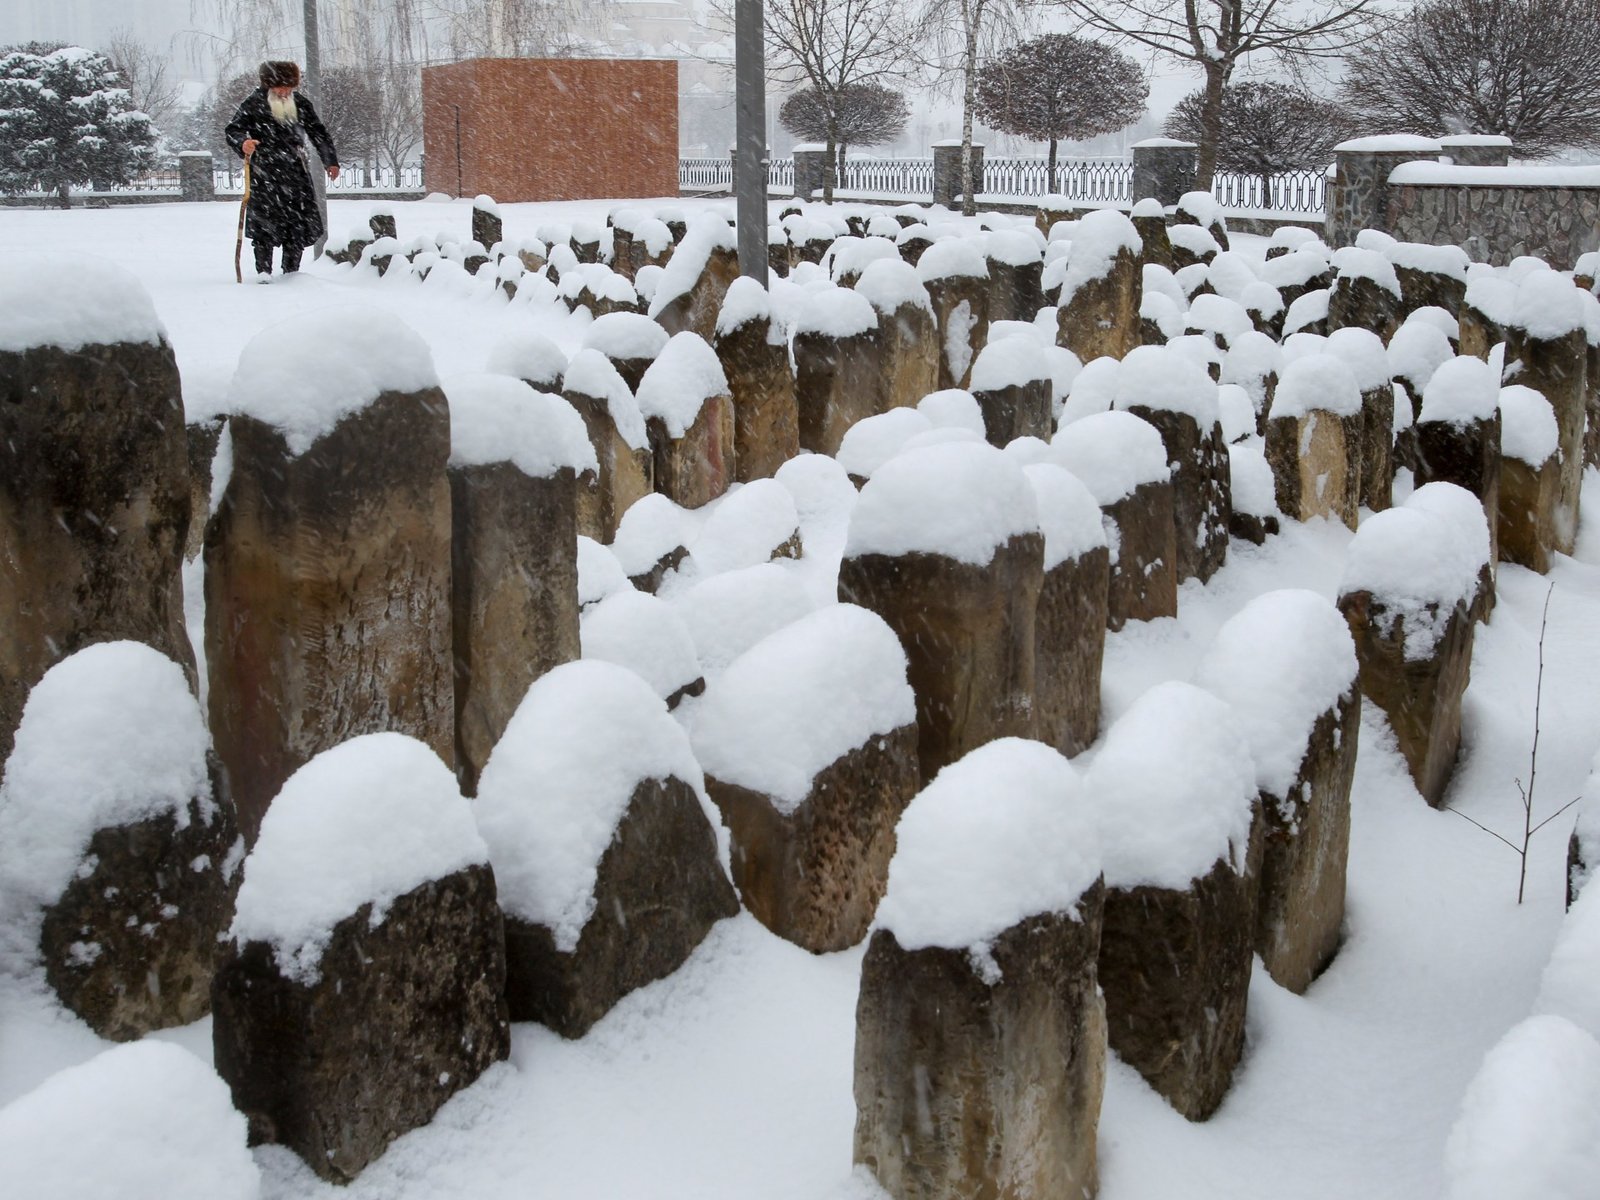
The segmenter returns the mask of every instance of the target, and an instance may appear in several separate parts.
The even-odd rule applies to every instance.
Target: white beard
[[[268,92],[268,102],[272,115],[277,122],[284,125],[294,124],[298,122],[298,115],[296,103],[292,94],[287,99],[282,99]]]

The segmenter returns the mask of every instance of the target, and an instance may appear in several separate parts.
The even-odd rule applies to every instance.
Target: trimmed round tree
[[[137,110],[116,68],[105,55],[79,47],[33,44],[0,50],[0,192],[14,194],[36,190],[57,196],[62,207],[69,207],[72,186],[104,187],[128,183],[149,166],[157,134],[148,116]]]
[[[865,82],[825,91],[812,87],[801,88],[786,99],[780,109],[779,122],[791,133],[806,140],[836,145],[838,163],[843,164],[846,147],[850,145],[874,145],[893,140],[902,132],[908,120],[909,110],[904,94],[879,84]]]
[[[1320,169],[1333,160],[1333,147],[1355,133],[1348,108],[1288,84],[1265,81],[1232,84],[1223,89],[1221,131],[1216,163],[1218,170],[1261,178],[1263,185],[1263,205],[1271,207],[1271,177],[1290,171]],[[1190,93],[1175,106],[1164,124],[1169,137],[1198,142],[1204,137],[1204,89]]]
[[[1143,69],[1130,57],[1104,44],[1072,35],[1048,34],[1013,47],[1007,54],[980,70],[976,84],[975,107],[980,120],[993,129],[1049,143],[1049,191],[1055,192],[1058,142],[1082,141],[1126,128],[1142,116],[1149,90]]]

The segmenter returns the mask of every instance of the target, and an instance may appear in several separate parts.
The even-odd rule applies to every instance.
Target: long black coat
[[[250,137],[259,141],[251,160],[251,194],[247,210],[246,234],[252,241],[303,247],[316,242],[324,230],[308,168],[302,133],[308,136],[325,169],[338,163],[333,141],[309,99],[299,92],[293,93],[299,121],[285,126],[272,115],[265,86],[249,94],[240,104],[225,131],[228,144],[242,158],[244,141]]]

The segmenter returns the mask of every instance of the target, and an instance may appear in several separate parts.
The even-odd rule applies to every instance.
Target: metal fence
[[[338,179],[327,184],[327,191],[335,196],[342,192],[391,192],[400,193],[421,191],[423,187],[423,165],[419,162],[403,164],[398,174],[390,166],[370,167],[360,164],[343,165]],[[242,163],[213,169],[214,189],[220,194],[240,194],[243,187]]]
[[[1055,187],[1051,189],[1047,158],[985,158],[983,194],[1000,197],[1031,199],[1055,192],[1079,203],[1125,205],[1131,202],[1133,163],[1127,158],[1065,158],[1058,160]],[[1322,213],[1325,209],[1326,176],[1320,171],[1298,171],[1266,178],[1218,173],[1212,191],[1223,207],[1298,213]],[[839,191],[925,200],[933,195],[933,162],[926,158],[848,158],[837,186]],[[732,166],[729,158],[680,158],[680,187],[691,190],[732,190]],[[793,191],[793,159],[772,159],[768,171],[768,189]]]

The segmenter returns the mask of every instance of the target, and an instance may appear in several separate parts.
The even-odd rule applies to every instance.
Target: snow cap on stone
[[[901,452],[908,440],[935,427],[924,413],[915,408],[895,407],[885,412],[859,420],[848,429],[842,439],[836,458],[850,475],[867,480],[882,464]]]
[[[670,339],[667,331],[657,322],[639,313],[627,312],[613,312],[596,317],[583,333],[582,347],[595,349],[613,360],[640,359],[654,359]]]
[[[891,313],[904,306],[912,306],[931,313],[931,300],[916,268],[897,257],[877,259],[866,264],[854,286],[854,290],[862,296],[880,313]]]
[[[1423,404],[1417,420],[1424,422],[1438,422],[1461,426],[1492,419],[1495,415],[1500,395],[1500,373],[1487,363],[1473,356],[1457,356],[1436,369],[1423,391]]]
[[[1401,298],[1401,291],[1394,265],[1380,252],[1350,245],[1333,253],[1332,264],[1341,279],[1364,279],[1374,283],[1397,299]]]
[[[695,653],[694,642],[676,611],[667,602],[649,593],[619,590],[583,612],[579,626],[583,659],[606,661],[630,669],[642,678],[665,701],[702,678],[702,668]]]
[[[1277,385],[1270,413],[1273,418],[1303,418],[1313,412],[1327,412],[1340,417],[1357,416],[1362,410],[1362,395],[1356,377],[1344,360],[1331,354],[1312,354],[1296,359],[1286,367]]]
[[[774,479],[757,479],[736,487],[712,504],[698,535],[689,549],[697,565],[708,574],[751,566],[767,561],[797,533],[799,519],[793,496]]]
[[[1067,271],[1061,286],[1060,304],[1066,306],[1080,289],[1090,282],[1105,277],[1111,270],[1119,254],[1139,255],[1143,248],[1143,241],[1132,222],[1125,214],[1113,209],[1098,209],[1085,214],[1078,222],[1072,239]]]
[[[718,314],[714,336],[721,338],[728,336],[744,325],[754,321],[770,322],[773,315],[772,299],[766,288],[755,278],[741,276],[730,284]]]
[[[1392,384],[1393,372],[1385,346],[1381,338],[1370,330],[1354,327],[1346,327],[1331,332],[1326,341],[1326,352],[1343,361],[1350,369],[1362,393],[1388,388]]]
[[[1559,445],[1559,433],[1552,407],[1542,393],[1525,386],[1515,385],[1502,388],[1499,395],[1499,407],[1502,419],[1501,452],[1504,457],[1515,459],[1536,469],[1556,455]]]
[[[726,219],[714,211],[701,211],[689,222],[685,235],[673,252],[656,284],[648,315],[655,318],[673,301],[689,292],[699,280],[715,251],[737,251],[734,231]]]
[[[1108,546],[1100,508],[1084,484],[1063,467],[1048,461],[1036,461],[1022,468],[1033,490],[1038,507],[1040,527],[1045,539],[1044,570],[1049,571],[1065,562],[1077,560],[1090,551]],[[1041,441],[1038,446],[1048,455],[1050,449]]]
[[[1261,518],[1278,515],[1273,473],[1259,445],[1237,444],[1228,446],[1229,454],[1232,508],[1236,513]]]
[[[1269,592],[1250,601],[1221,627],[1196,671],[1195,682],[1229,704],[1254,760],[1258,788],[1275,797],[1286,798],[1298,774],[1316,721],[1354,687],[1358,668],[1354,645],[1345,617],[1328,599],[1311,591],[1292,589]]]
[[[613,423],[619,434],[631,449],[644,449],[648,444],[647,431],[643,414],[633,394],[611,360],[595,349],[580,349],[568,364],[562,382],[562,389],[571,394],[603,400]]]
[[[9,253],[0,260],[0,351],[15,353],[47,345],[70,351],[88,346],[124,343],[160,345],[167,335],[148,291],[132,271],[108,260],[75,254],[22,253]]]
[[[1087,775],[1087,789],[1100,834],[1106,882],[1109,887],[1150,886],[1182,890],[1222,860],[1243,873],[1258,786],[1249,748],[1228,705],[1207,691],[1186,683],[1169,682],[1150,689],[1114,724]]]
[[[878,318],[871,303],[857,290],[825,284],[805,292],[794,314],[791,329],[792,336],[817,335],[838,339],[856,336],[877,328]]]
[[[616,591],[632,589],[632,585],[616,556],[609,548],[591,538],[580,534],[577,538],[577,563],[579,603],[582,608],[595,603]]]
[[[1551,270],[1534,271],[1517,284],[1515,324],[1534,339],[1557,340],[1585,327],[1584,308],[1581,294],[1569,277]]]
[[[372,307],[346,306],[314,310],[268,327],[245,345],[229,390],[228,410],[247,415],[283,432],[290,454],[300,456],[344,419],[365,408],[384,393],[413,393],[437,386],[438,380],[428,343],[390,312]]]
[[[968,390],[952,388],[936,391],[922,398],[915,407],[937,428],[964,428],[983,436],[985,432],[982,410],[975,397]]]
[[[486,373],[454,375],[442,382],[450,409],[451,452],[448,465],[459,468],[509,462],[528,477],[551,478],[565,467],[577,474],[598,471],[598,462],[581,417],[565,399],[540,392],[516,377]]]
[[[318,755],[291,775],[267,810],[255,845],[246,859],[230,935],[239,945],[256,940],[272,946],[279,969],[288,978],[308,983],[318,977],[320,959],[337,924],[370,903],[375,925],[393,901],[425,884],[487,861],[487,851],[451,770],[424,743],[396,732],[358,736]]]
[[[1101,854],[1080,773],[1057,751],[1038,742],[1007,737],[981,746],[942,770],[909,804],[896,830],[897,847],[875,922],[907,950],[937,947],[971,950],[980,963],[993,940],[1028,918],[1048,914],[1075,916],[1080,899],[1101,877]]]
[[[474,811],[494,869],[500,902],[510,915],[551,930],[558,952],[572,954],[594,909],[598,867],[640,783],[677,779],[693,788],[726,856],[726,834],[705,793],[702,774],[685,734],[659,697],[635,673],[605,661],[582,660],[560,665],[532,684],[483,769]]]
[[[1010,387],[1024,387],[1031,383],[1052,378],[1051,365],[1043,347],[1030,335],[992,338],[979,353],[972,366],[970,384],[973,391],[1000,391]]]
[[[1114,408],[1122,412],[1134,407],[1185,414],[1196,421],[1204,437],[1219,419],[1216,387],[1206,370],[1191,359],[1166,347],[1145,346],[1134,349],[1123,359],[1116,377]]]
[[[1425,388],[1436,370],[1455,356],[1455,352],[1447,335],[1430,322],[1409,320],[1393,334],[1387,349],[1392,376],[1408,380],[1419,389]]]
[[[798,572],[777,563],[765,562],[707,577],[676,595],[671,602],[692,638],[698,660],[709,679],[761,639],[812,611],[815,607]]]
[[[915,698],[907,679],[905,654],[896,635],[879,615],[854,605],[837,603],[808,614],[764,637],[733,661],[710,685],[694,712],[691,733],[695,753],[709,776],[770,797],[780,812],[792,813],[808,798],[816,774],[869,741],[916,722]]]
[[[925,284],[937,280],[963,277],[988,278],[989,270],[982,244],[978,239],[959,236],[953,236],[937,240],[925,250],[918,260],[916,269],[920,280]]]
[[[1052,441],[1055,461],[1081,479],[1102,508],[1120,501],[1144,484],[1170,481],[1171,469],[1159,431],[1142,419],[1127,412],[1104,412],[1085,417],[1060,430]]]
[[[704,404],[710,399],[730,394],[723,368],[713,349],[696,333],[685,331],[671,337],[641,379],[637,392],[638,407],[645,417],[661,420],[671,438],[682,438],[694,424]]]
[[[985,566],[1010,538],[1039,531],[1038,513],[1032,490],[1020,469],[996,448],[980,442],[930,446],[900,455],[883,464],[862,490],[851,521],[845,554],[850,557],[878,554],[894,556],[917,552],[939,555],[976,566]]]

